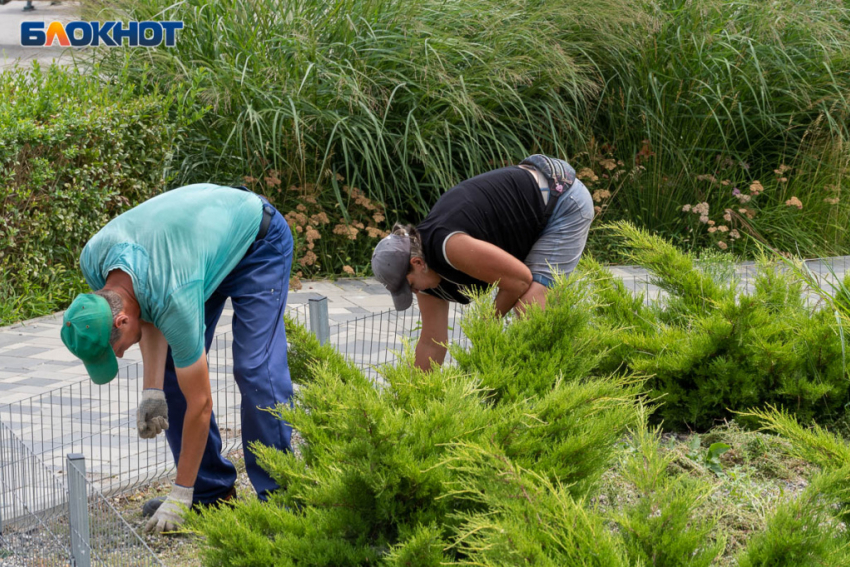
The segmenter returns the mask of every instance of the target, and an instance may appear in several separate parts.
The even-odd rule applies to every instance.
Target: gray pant
[[[580,180],[576,179],[570,189],[560,197],[547,224],[525,259],[525,263],[529,268],[533,276],[533,280],[547,287],[553,286],[553,272],[556,271],[567,276],[574,270],[586,245],[589,229],[594,216],[594,207],[590,193]]]

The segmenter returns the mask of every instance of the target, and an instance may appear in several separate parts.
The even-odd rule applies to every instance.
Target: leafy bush
[[[618,227],[634,254],[643,254],[671,297],[665,306],[653,310],[623,297],[604,270],[591,261],[569,283],[559,278],[543,312],[536,307],[506,323],[495,316],[487,293],[476,296],[462,323],[470,348],[451,347],[458,364],[423,373],[413,368],[410,348],[396,366],[383,366],[377,385],[329,345],[320,346],[313,335],[287,318],[291,374],[300,387],[294,407],[279,407],[276,412],[301,434],[300,456],[257,446],[260,462],[284,488],[264,504],[253,498],[190,517],[187,527],[203,537],[203,557],[208,565],[472,565],[505,566],[518,564],[695,567],[738,561],[742,565],[846,565],[850,560],[846,533],[838,528],[848,519],[848,443],[818,427],[806,431],[789,412],[758,408],[741,416],[785,436],[789,443],[730,424],[705,436],[708,451],[701,451],[699,435],[680,442],[648,424],[651,410],[642,396],[645,381],[632,374],[633,332],[646,333],[706,316],[706,305],[723,305],[713,294],[726,292],[724,263],[693,265],[687,256],[631,227]],[[768,280],[761,306],[781,319],[795,287],[782,277]],[[788,450],[823,469],[799,495],[781,493],[791,475],[813,470],[796,459],[778,463],[776,454]],[[615,311],[611,304],[618,301],[638,311]],[[770,477],[770,485],[761,487],[751,475]],[[664,409],[665,397],[652,403]]]
[[[290,286],[299,290],[301,277],[309,277],[328,272],[363,275],[371,271],[371,256],[373,248],[379,239],[387,236],[388,232],[378,227],[384,224],[386,212],[384,206],[371,200],[356,188],[343,185],[342,189],[346,199],[346,206],[341,209],[338,203],[328,203],[314,185],[310,184],[303,188],[291,186],[287,195],[275,195],[273,187],[280,184],[280,178],[270,177],[264,180],[267,187],[266,194],[274,201],[288,203],[292,208],[283,213],[295,237],[293,275]],[[261,184],[249,177],[252,186]],[[263,192],[261,188],[254,188],[258,192]],[[278,186],[276,193],[282,192]]]
[[[836,486],[842,486],[845,503],[849,494],[846,480],[850,470],[846,468],[840,471],[816,476],[803,493],[795,500],[779,506],[768,521],[767,529],[752,538],[738,560],[740,567],[813,567],[827,565],[838,567],[850,565],[850,555],[847,550],[850,543],[845,535],[840,533],[840,522],[835,513],[834,508],[839,500],[835,496]]]
[[[710,269],[698,267],[692,258],[661,238],[625,223],[612,225],[612,232],[622,238],[627,259],[650,270],[654,283],[667,294],[663,301],[647,307],[606,270],[591,260],[584,263],[595,290],[597,322],[610,349],[601,364],[610,370],[624,365],[630,372],[648,376],[650,396],[662,402],[656,415],[670,429],[694,428],[708,430],[717,420],[733,417],[733,412],[773,404],[787,408],[803,421],[838,417],[848,400],[847,361],[833,311],[806,307],[803,287],[794,275],[763,262],[749,294],[737,286],[736,278],[714,277]]]
[[[614,518],[622,536],[628,557],[633,565],[645,564],[660,567],[686,566],[690,567],[709,566],[724,548],[724,540],[712,541],[710,535],[716,522],[695,517],[695,509],[705,501],[714,488],[710,484],[702,483],[686,474],[670,475],[668,470],[674,457],[670,454],[663,454],[660,449],[660,428],[648,429],[645,422],[632,431],[631,438],[636,450],[625,460],[622,478],[634,486],[638,497],[636,502],[617,513]]]
[[[0,269],[6,275],[0,285],[0,325],[61,309],[85,286],[78,268],[78,257],[86,241],[116,214],[164,190],[168,182],[164,174],[179,124],[187,122],[173,98],[152,93],[142,96],[126,85],[115,86],[89,75],[57,66],[43,70],[37,66],[27,70],[19,68],[0,72]]]

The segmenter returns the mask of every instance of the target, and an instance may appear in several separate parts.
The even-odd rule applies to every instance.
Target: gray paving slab
[[[2,355],[6,357],[19,357],[24,358],[50,351],[52,349],[48,348],[29,346],[26,346],[3,351]]]
[[[307,304],[309,301],[309,299],[319,299],[325,296],[318,292],[289,292],[287,300],[288,305],[297,304]]]
[[[17,357],[13,357],[2,355],[0,355],[0,371],[25,370],[36,366],[44,361],[42,360],[31,358]]]
[[[36,377],[28,377],[24,379],[14,383],[22,386],[34,386],[54,388],[60,386],[61,386],[61,380],[52,379]]]
[[[64,23],[79,19],[80,8],[78,2],[64,2],[59,5],[53,5],[49,2],[39,1],[33,3],[36,10],[27,12],[23,10],[27,2],[19,0],[0,6],[0,69],[18,66],[30,66],[34,60],[43,65],[49,64],[54,61],[60,64],[70,64],[72,60],[72,55],[69,49],[58,46],[58,41],[51,47],[43,47],[37,48],[21,46],[21,23],[27,21],[34,21],[45,22],[60,21]]]
[[[360,307],[350,307],[352,308],[348,308],[351,313],[356,314],[367,314],[371,313],[370,311],[364,308]]]
[[[21,338],[19,334],[15,334],[3,332],[4,333],[0,333],[0,349],[8,346],[17,344],[21,342]]]

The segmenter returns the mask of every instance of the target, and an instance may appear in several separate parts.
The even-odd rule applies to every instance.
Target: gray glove
[[[145,439],[152,439],[169,427],[168,418],[168,412],[166,400],[164,392],[158,389],[144,389],[141,402],[138,409],[137,416],[137,425],[139,436]]]
[[[145,532],[155,532],[159,533],[172,532],[178,529],[184,522],[183,514],[192,506],[193,498],[193,487],[185,487],[174,484],[169,495],[146,524],[145,528]]]

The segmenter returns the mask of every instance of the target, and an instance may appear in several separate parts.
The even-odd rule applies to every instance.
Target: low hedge
[[[0,73],[0,268],[5,276],[0,283],[0,325],[64,308],[71,297],[85,286],[78,268],[78,257],[87,239],[118,213],[166,189],[166,169],[180,126],[190,121],[175,97],[155,93],[140,95],[125,85],[120,87],[99,80],[97,72],[87,74],[57,66],[43,69],[36,65],[27,69],[17,68]]]

